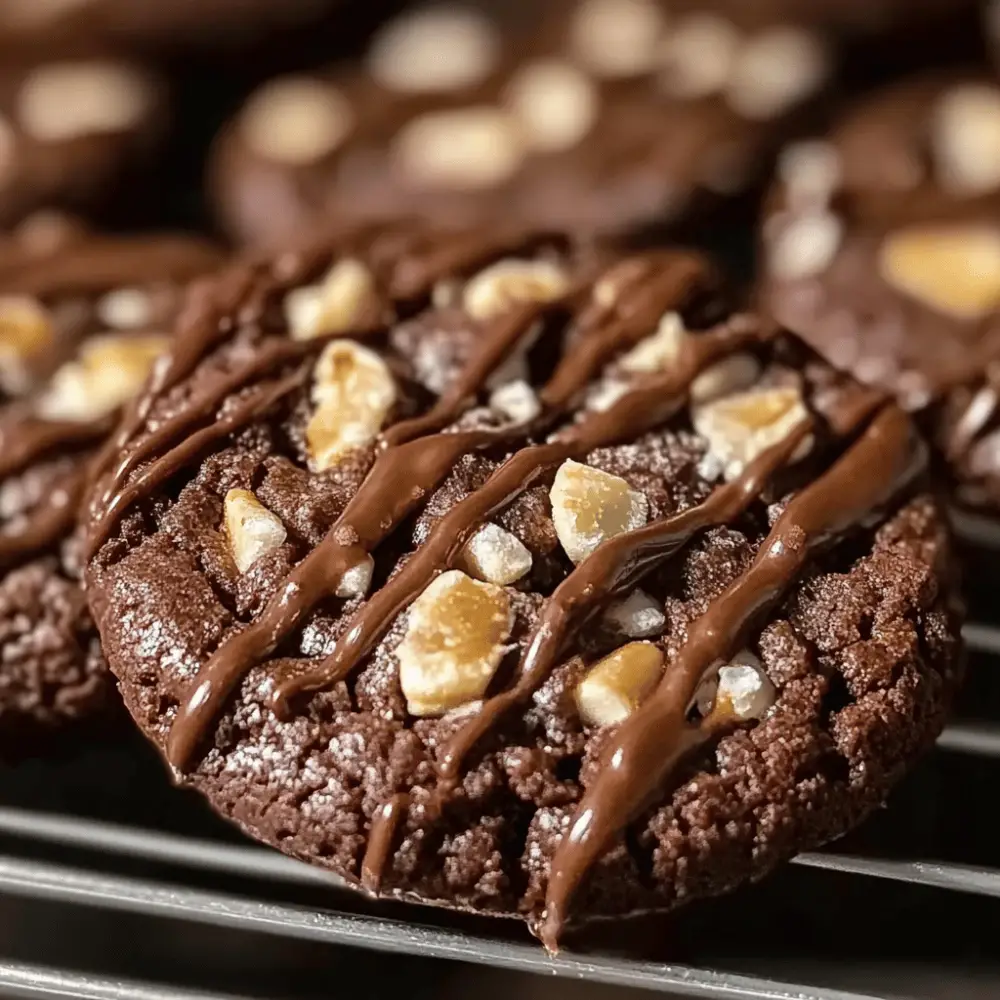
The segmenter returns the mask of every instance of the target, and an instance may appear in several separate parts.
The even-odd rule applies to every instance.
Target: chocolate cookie
[[[388,23],[375,38],[363,64],[351,70],[275,79],[254,93],[216,145],[211,187],[220,217],[230,233],[248,243],[280,239],[299,233],[319,216],[339,221],[417,213],[437,221],[477,224],[484,217],[618,234],[673,223],[750,187],[792,114],[824,87],[831,68],[831,53],[819,34],[750,5],[699,3],[665,5],[654,0],[591,0],[576,5],[549,1],[495,5],[493,15],[469,4],[419,8]]]
[[[789,855],[837,836],[878,805],[915,754],[935,739],[958,674],[957,624],[944,521],[924,488],[925,448],[902,409],[821,363],[798,342],[751,315],[727,313],[713,272],[700,257],[665,250],[602,263],[555,237],[426,229],[417,224],[371,229],[235,271],[192,296],[170,363],[159,369],[92,499],[87,593],[129,711],[182,778],[249,834],[379,894],[522,918],[554,949],[564,921],[674,906],[760,876]]]
[[[862,381],[894,391],[906,408],[921,412],[963,504],[995,513],[1000,507],[1000,417],[994,371],[1000,353],[1000,89],[993,79],[953,76],[924,78],[903,83],[852,110],[824,139],[792,145],[780,158],[778,181],[764,222],[762,294],[775,316],[838,365],[854,372]]]
[[[79,584],[77,558],[71,538],[91,461],[110,432],[118,409],[140,385],[155,357],[164,349],[177,305],[178,283],[219,263],[215,252],[194,239],[165,237],[118,239],[96,236],[57,218],[38,216],[0,242],[0,734],[23,730],[25,724],[51,723],[88,714],[103,703],[112,685]]]
[[[92,58],[83,60],[44,62],[25,67],[5,62],[0,74],[0,226],[11,226],[35,210],[57,208],[85,212],[113,207],[128,196],[124,181],[134,178],[134,171],[164,127],[165,95],[158,80],[145,71],[112,58]]]

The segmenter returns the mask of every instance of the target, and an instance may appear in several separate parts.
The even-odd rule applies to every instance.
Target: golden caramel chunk
[[[596,663],[576,688],[576,702],[581,717],[587,725],[602,726],[618,724],[630,716],[655,686],[661,675],[664,658],[663,653],[650,642],[632,642],[616,650]]]
[[[38,412],[45,418],[84,421],[97,420],[112,413],[135,396],[143,385],[157,359],[169,349],[170,338],[160,335],[103,335],[92,337],[83,343],[76,358],[58,369],[37,405]]]
[[[396,652],[400,667],[400,683],[410,713],[419,716],[439,715],[481,698],[507,649],[506,643],[513,625],[513,617],[508,596],[502,588],[474,580],[461,571],[453,570],[444,573],[431,583],[409,609],[406,633]]]
[[[349,452],[366,446],[374,441],[397,398],[396,385],[388,368],[378,354],[350,340],[336,340],[328,344],[320,356],[315,369],[312,396],[316,408],[306,427],[306,439],[313,468],[320,471],[330,468]]]
[[[29,369],[32,361],[39,358],[53,343],[53,329],[50,314],[37,300],[24,296],[1,296],[0,301],[0,383],[5,391],[11,394],[20,394],[29,388],[31,379]]]
[[[465,546],[462,555],[463,568],[473,577],[501,586],[511,584],[525,576],[532,567],[532,554],[517,537],[494,523],[487,523],[481,527]]]
[[[1000,230],[987,226],[972,224],[910,227],[891,234],[882,244],[879,256],[879,266],[884,279],[902,293],[937,311],[961,320],[974,321],[985,316],[1000,305]]]
[[[281,546],[286,540],[287,532],[280,518],[261,504],[252,491],[241,489],[231,489],[227,492],[224,503],[225,529],[233,559],[240,573],[245,573],[258,559]]]
[[[574,563],[579,563],[589,555],[606,539],[640,527],[647,522],[648,502],[644,494],[631,488],[625,480],[595,468],[572,461],[566,461],[559,468],[550,491],[554,525],[562,547]]]
[[[292,290],[285,297],[284,305],[286,318],[292,338],[302,340],[350,332],[360,319],[366,306],[374,299],[376,292],[374,277],[362,262],[346,258],[335,263],[319,283]]]
[[[749,463],[769,447],[779,442],[808,416],[798,387],[756,389],[722,398],[695,408],[693,418],[694,429],[708,441],[708,458],[718,465],[724,477],[729,481],[740,475]],[[807,438],[796,454],[796,458],[803,457],[812,443]]]
[[[531,302],[545,303],[557,299],[568,290],[569,280],[564,270],[553,262],[509,259],[497,262],[479,273],[469,280],[463,294],[463,307],[476,320],[488,320],[510,309],[517,304]]]

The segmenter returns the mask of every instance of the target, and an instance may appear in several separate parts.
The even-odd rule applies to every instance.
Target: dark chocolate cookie
[[[951,76],[908,80],[849,112],[827,138],[793,145],[780,158],[777,184],[763,222],[763,297],[775,316],[838,365],[854,372],[862,381],[894,390],[905,407],[922,412],[962,504],[996,513],[1000,506],[1000,414],[993,370],[1000,359],[1000,87],[992,79]]]
[[[483,217],[617,233],[674,223],[751,186],[791,115],[823,89],[831,69],[831,53],[819,33],[751,5],[700,3],[663,4],[655,0],[591,0],[569,5],[551,1],[503,5],[437,5],[409,11],[387,24],[372,42],[364,63],[353,69],[276,79],[255,92],[217,143],[211,186],[221,219],[234,237],[251,242],[282,239],[322,216],[341,221],[417,212],[436,221],[478,223]]]
[[[939,731],[958,673],[958,628],[944,521],[924,488],[925,447],[902,409],[818,361],[803,345],[750,315],[727,313],[713,272],[698,256],[659,251],[601,263],[558,239],[405,226],[369,230],[235,271],[193,294],[169,364],[159,368],[92,500],[86,589],[129,711],[182,778],[249,834],[380,894],[526,919],[552,949],[566,920],[668,907],[757,878],[788,856],[842,833],[884,800],[894,780]]]
[[[71,538],[88,473],[88,464],[110,432],[119,407],[138,389],[155,357],[164,350],[177,306],[178,284],[218,264],[217,253],[193,239],[163,236],[114,239],[93,235],[59,218],[38,216],[0,241],[0,734],[38,722],[51,723],[88,714],[105,701],[112,684],[78,582],[78,563]]]

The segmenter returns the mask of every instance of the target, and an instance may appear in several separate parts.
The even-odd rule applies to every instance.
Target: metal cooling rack
[[[680,997],[775,1000],[859,1000],[885,997],[960,1000],[1000,995],[1000,951],[991,942],[990,927],[1000,927],[1000,844],[994,845],[986,809],[977,818],[936,803],[949,795],[990,801],[991,788],[1000,786],[1000,705],[1000,628],[981,621],[966,628],[975,677],[986,678],[968,713],[950,726],[897,805],[875,820],[883,834],[847,840],[835,850],[802,855],[773,879],[721,901],[627,934],[629,941],[588,949],[550,959],[516,925],[366,901],[326,874],[239,839],[205,814],[199,802],[156,781],[159,804],[154,808],[135,794],[151,782],[141,769],[129,770],[144,751],[128,749],[117,772],[103,759],[86,773],[101,791],[102,811],[136,819],[140,826],[106,821],[45,798],[54,770],[28,772],[29,805],[0,808],[0,997],[68,997],[98,1000],[236,1000],[265,996],[293,1000],[339,994],[347,975],[371,988],[352,986],[351,1000],[401,995],[411,999],[464,997],[474,989],[482,1000],[518,993],[560,1000],[604,1000],[642,990]],[[1000,565],[998,532],[962,522],[959,529],[978,551],[988,544]],[[71,770],[61,786],[72,794],[80,779]],[[893,932],[911,939],[912,949],[892,946]],[[901,825],[907,846],[895,852]],[[970,942],[963,924],[978,929]]]

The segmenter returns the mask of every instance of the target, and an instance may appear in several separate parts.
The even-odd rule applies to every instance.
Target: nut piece
[[[696,99],[717,93],[723,89],[730,77],[741,41],[739,33],[733,24],[724,17],[708,13],[691,15],[678,24],[666,40],[664,67],[660,81],[668,94],[679,99]]]
[[[48,419],[60,419],[84,422],[98,420],[112,413],[131,399],[141,388],[156,361],[170,346],[170,338],[160,335],[100,335],[88,339],[80,347],[77,358],[66,363],[55,372],[46,391],[39,399],[36,406],[39,415]]]
[[[148,326],[152,318],[152,308],[149,296],[143,289],[125,287],[107,293],[97,301],[95,308],[98,319],[108,327],[115,330],[128,330]]]
[[[575,697],[580,716],[587,725],[604,726],[617,724],[628,718],[655,686],[661,674],[664,656],[656,646],[647,642],[632,642],[620,648],[598,662],[577,687]]]
[[[605,540],[621,533],[637,529],[645,524],[648,516],[648,502],[644,494],[631,488],[625,480],[595,468],[569,460],[562,464],[556,474],[550,493],[554,525],[562,547],[574,563],[579,563],[589,555]]]
[[[725,480],[730,481],[740,475],[749,463],[769,447],[779,442],[808,416],[799,388],[790,387],[756,389],[722,398],[695,408],[693,412],[693,424],[696,431],[707,440],[709,453],[721,466]],[[812,441],[807,438],[796,454],[796,460],[806,454]]]
[[[941,183],[957,196],[972,196],[982,194],[1000,187],[1000,89],[984,84],[971,83],[953,88],[938,101],[932,116],[932,143],[936,156]]]
[[[481,698],[507,649],[506,642],[513,626],[513,617],[508,596],[502,588],[473,580],[463,572],[452,570],[444,573],[431,583],[410,607],[406,633],[396,652],[400,669],[400,683],[410,713],[417,716],[438,715]]]
[[[374,559],[369,555],[344,573],[335,591],[335,596],[346,599],[364,596],[370,587],[374,569]]]
[[[569,286],[568,276],[561,267],[551,261],[508,259],[493,264],[471,278],[466,285],[463,295],[463,308],[473,318],[480,321],[489,320],[519,304],[533,302],[544,303],[556,300],[566,292]]]
[[[225,529],[233,558],[240,573],[244,574],[258,559],[280,547],[287,539],[287,532],[280,518],[261,504],[253,492],[242,489],[230,489],[227,493],[224,502]]]
[[[520,123],[531,146],[542,152],[555,152],[571,148],[581,141],[591,129],[599,111],[599,94],[593,82],[582,72],[566,62],[552,59],[535,62],[522,69],[509,84],[506,93],[506,104]]]
[[[0,296],[0,384],[5,392],[15,395],[28,391],[31,381],[31,362],[41,356],[51,345],[53,338],[53,329],[50,315],[40,302],[30,297],[22,296]]]
[[[742,650],[734,656],[729,663],[720,667],[717,672],[703,682],[696,697],[696,704],[702,716],[720,721],[732,719],[743,721],[762,718],[773,705],[776,699],[776,689],[764,671],[761,661],[748,650]]]
[[[340,146],[354,126],[354,112],[347,98],[333,86],[316,78],[301,76],[278,79],[262,85],[251,96],[240,115],[240,130],[243,140],[255,154],[275,162],[292,165],[305,165],[317,161]]]
[[[974,321],[982,318],[1000,305],[1000,231],[988,226],[967,225],[912,227],[898,231],[884,239],[879,254],[879,265],[883,278],[898,290],[932,309],[961,320]]]
[[[312,465],[317,472],[329,469],[350,451],[364,447],[374,441],[397,398],[396,386],[389,369],[378,354],[350,340],[335,340],[328,344],[318,359],[314,374],[312,397],[316,409],[306,428],[306,438]]]
[[[494,523],[485,523],[465,546],[462,555],[462,565],[467,573],[483,581],[502,586],[514,583],[526,575],[532,568],[532,554],[517,537]]]
[[[610,605],[605,611],[604,618],[607,623],[630,638],[646,638],[658,635],[662,632],[666,621],[662,606],[643,590],[636,588],[625,598]]]
[[[675,312],[669,312],[662,317],[655,333],[639,342],[619,359],[618,364],[624,371],[635,374],[650,374],[665,370],[677,361],[687,334],[680,315]]]
[[[764,31],[746,42],[738,54],[726,90],[727,101],[736,112],[751,120],[764,120],[777,117],[813,93],[827,77],[829,69],[829,55],[824,45],[814,34],[794,27],[779,27]]]
[[[666,26],[663,12],[653,0],[586,0],[578,7],[570,27],[570,40],[573,52],[585,68],[602,77],[617,78],[639,75],[654,68],[658,57],[661,37]]]
[[[463,108],[426,113],[407,123],[397,134],[393,152],[401,171],[409,182],[418,186],[475,190],[496,186],[509,179],[522,164],[526,152],[524,138],[514,118],[506,111],[487,105],[477,105]]]
[[[489,407],[498,415],[515,423],[527,423],[533,420],[540,414],[542,409],[540,400],[531,385],[523,380],[515,380],[500,386],[491,393],[489,399]]]
[[[39,67],[29,74],[17,95],[16,116],[27,133],[40,142],[68,141],[90,135],[124,132],[136,126],[150,109],[153,100],[150,84],[146,77],[123,65],[97,61],[55,63]]]
[[[287,294],[284,301],[285,316],[293,339],[300,340],[349,332],[360,317],[365,306],[374,298],[376,290],[374,278],[368,268],[358,260],[346,258],[336,262],[319,283],[295,289]]]
[[[841,244],[843,236],[843,225],[837,217],[824,210],[806,212],[793,218],[781,226],[770,241],[768,249],[768,268],[775,278],[786,281],[800,280],[814,276],[826,269],[833,260]]]
[[[487,77],[497,64],[500,54],[498,34],[491,20],[475,10],[455,5],[429,8],[396,18],[377,34],[370,47],[367,68],[375,81],[384,87],[404,93],[444,92],[473,86]]]

